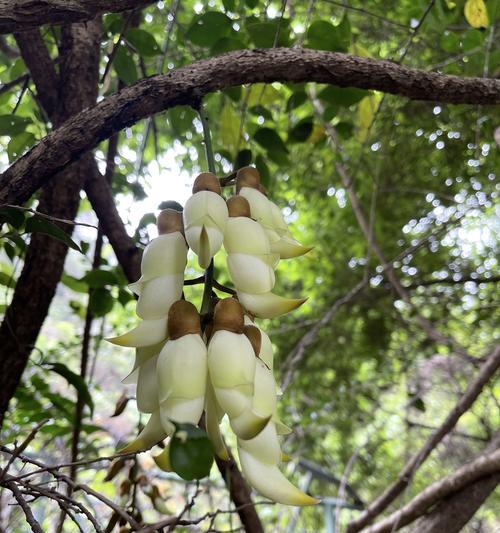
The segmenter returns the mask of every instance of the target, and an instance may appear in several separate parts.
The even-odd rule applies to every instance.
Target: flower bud
[[[158,396],[161,420],[165,432],[170,434],[172,430],[172,422],[198,424],[204,408],[207,373],[207,348],[201,337],[200,318],[194,304],[181,300],[173,304],[169,312],[168,321],[169,339],[159,354],[157,365]]]
[[[246,310],[247,310],[253,315],[259,318],[273,318],[287,313],[301,306],[308,298],[292,299],[282,297],[270,292],[262,294],[250,294],[237,290],[238,299]]]
[[[198,176],[193,187],[193,196],[187,201],[183,213],[186,239],[191,249],[197,254],[200,267],[206,269],[213,257],[221,247],[228,216],[227,206],[220,194],[220,185],[216,175],[209,173],[205,173]]]

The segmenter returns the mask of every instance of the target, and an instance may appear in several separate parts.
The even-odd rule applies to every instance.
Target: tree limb
[[[22,56],[27,64],[37,92],[37,96],[45,112],[57,126],[54,114],[58,104],[58,94],[59,78],[46,46],[40,33],[37,29],[32,31],[14,35]]]
[[[298,82],[316,82],[378,90],[419,100],[439,101],[443,103],[500,104],[500,80],[451,76],[404,67],[388,61],[377,60],[345,54],[305,49],[274,48],[236,51],[188,65],[165,74],[144,79],[82,112],[56,131],[52,132],[0,176],[0,203],[22,204],[53,175],[115,133],[143,118],[178,105],[196,106],[203,95],[226,88],[248,83],[281,81]]]
[[[20,32],[36,28],[46,24],[66,24],[91,20],[102,14],[114,12],[121,12],[147,6],[156,2],[154,0],[0,0],[0,34]]]
[[[61,241],[36,232],[31,238],[22,272],[17,282],[15,291],[0,328],[0,343],[2,350],[0,361],[0,426],[10,400],[14,394],[46,316],[62,274],[68,246]],[[99,21],[94,21],[87,24],[78,24],[63,28],[60,56],[61,87],[64,81],[64,88],[57,92],[59,98],[57,108],[49,108],[44,111],[51,110],[51,120],[55,123],[63,123],[65,119],[94,103],[97,97],[99,54],[101,31]],[[79,192],[88,175],[88,169],[94,160],[92,154],[87,154],[82,160],[64,170],[57,179],[47,184],[41,194],[38,211],[58,218],[73,220],[76,215],[80,199]],[[29,69],[35,72],[39,69],[38,61],[45,61],[48,55],[43,42],[38,41],[43,48],[22,47],[23,58]],[[63,230],[70,234],[74,226],[65,224],[59,224]],[[40,96],[45,89],[46,81],[43,77],[43,89],[37,87]],[[51,102],[44,97],[42,104]]]
[[[99,224],[111,245],[119,263],[123,270],[127,278],[131,282],[136,281],[140,276],[140,268],[142,253],[141,249],[137,247],[136,243],[127,233],[114,201],[112,190],[110,185],[99,172],[95,159],[91,164],[85,185],[85,191],[92,206],[99,220]]]
[[[417,528],[412,531],[412,533],[442,533],[444,530],[447,533],[458,533],[469,521],[478,509],[495,489],[500,482],[500,471],[498,473],[479,479],[475,482],[468,485],[459,491],[445,498],[429,513],[424,516],[417,524]],[[484,451],[488,453],[500,448],[500,433],[497,433]]]
[[[424,514],[430,507],[451,494],[455,493],[460,490],[481,478],[489,477],[500,472],[500,449],[491,453],[481,456],[470,463],[462,467],[450,475],[428,486],[407,504],[397,511],[374,525],[363,530],[363,533],[385,533],[395,531],[405,526]],[[449,532],[448,527],[445,531]]]
[[[448,415],[440,427],[430,435],[421,450],[408,461],[400,473],[397,480],[384,491],[379,497],[375,499],[359,517],[351,522],[347,529],[347,533],[356,533],[369,524],[372,520],[386,509],[402,492],[408,486],[416,471],[441,441],[455,426],[459,419],[473,404],[481,392],[484,386],[492,377],[500,366],[500,346],[496,346],[483,364],[476,376],[458,402]]]

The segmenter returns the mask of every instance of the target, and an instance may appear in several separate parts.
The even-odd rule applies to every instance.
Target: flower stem
[[[202,101],[199,106],[198,111],[200,118],[202,124],[206,155],[207,163],[209,171],[215,174],[216,172],[215,161],[212,143],[211,139],[211,135],[208,115],[206,114]]]
[[[208,114],[207,115],[202,102],[200,100],[198,111],[202,125],[203,131],[207,163],[209,171],[215,174],[216,172],[215,161],[211,137]],[[205,272],[205,277],[203,297],[201,307],[201,315],[209,314],[211,305],[213,283],[214,265],[213,258]]]

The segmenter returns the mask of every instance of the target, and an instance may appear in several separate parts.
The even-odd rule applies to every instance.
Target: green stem
[[[215,174],[216,172],[215,161],[211,137],[208,114],[207,115],[202,102],[200,100],[198,111],[202,125],[203,131],[207,163],[209,171]],[[212,295],[214,267],[213,258],[205,272],[204,290],[201,308],[201,315],[206,314],[210,312],[210,307]]]
[[[212,143],[208,116],[206,113],[201,101],[199,106],[198,111],[200,118],[202,124],[206,155],[207,163],[209,171],[215,174],[216,172],[215,161]]]

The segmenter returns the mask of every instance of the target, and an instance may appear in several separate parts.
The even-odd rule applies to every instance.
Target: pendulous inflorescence
[[[172,441],[189,425],[205,429],[216,456],[226,460],[230,457],[219,426],[225,415],[236,437],[239,461],[247,481],[262,495],[276,502],[291,505],[310,505],[319,502],[297,488],[286,479],[278,467],[284,456],[279,442],[280,436],[291,431],[279,418],[277,412],[278,389],[273,372],[273,349],[269,336],[256,324],[256,319],[277,317],[299,307],[306,299],[290,299],[275,293],[276,268],[280,260],[300,256],[311,250],[293,238],[278,206],[268,199],[256,168],[246,167],[236,172],[235,195],[224,201],[220,181],[213,173],[201,173],[194,182],[193,192],[182,213],[173,209],[162,210],[157,220],[159,235],[144,250],[141,267],[141,278],[129,287],[137,296],[137,314],[141,319],[139,325],[127,333],[109,340],[114,344],[136,348],[134,367],[124,383],[136,383],[137,408],[140,412],[149,414],[150,418],[136,439],[120,451],[127,453],[145,451],[164,440],[164,449],[154,460],[164,470],[172,470]],[[188,247],[196,254],[201,268],[205,269],[205,288],[201,311],[184,299],[183,290]],[[217,286],[233,295],[220,300],[213,291],[213,259],[223,246],[226,253],[227,268],[235,290]]]

